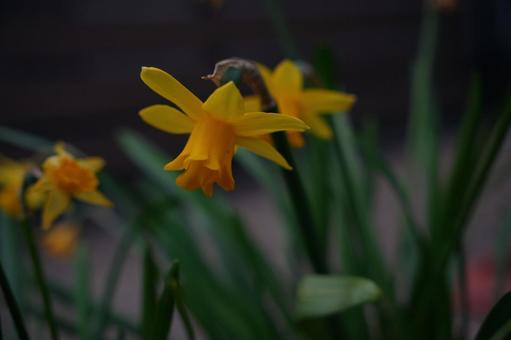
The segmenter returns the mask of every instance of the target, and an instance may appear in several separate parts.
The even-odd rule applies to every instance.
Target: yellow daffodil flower
[[[69,208],[72,198],[88,203],[107,207],[111,207],[112,203],[101,193],[98,190],[99,182],[97,178],[96,173],[104,167],[104,161],[98,157],[90,157],[78,159],[64,150],[64,144],[56,144],[55,149],[56,155],[47,158],[43,164],[43,176],[28,190],[33,194],[40,194],[44,195],[44,200],[42,216],[42,220],[43,228],[47,229],[51,226],[55,219],[63,213]]]
[[[320,115],[323,114],[341,112],[349,110],[355,102],[355,96],[337,91],[317,88],[310,88],[304,89],[303,82],[303,76],[298,66],[290,60],[284,60],[277,66],[273,72],[263,65],[258,65],[259,70],[271,94],[277,103],[280,112],[284,114],[300,118],[310,127],[310,132],[316,136],[323,139],[330,139],[332,136],[332,130]],[[290,143],[295,147],[302,147],[304,144],[304,139],[300,132],[288,132],[288,138]],[[250,98],[245,101],[248,108],[256,109],[259,104],[255,98]]]
[[[24,179],[27,173],[32,166],[30,162],[25,161],[21,162],[14,161],[6,158],[0,158],[0,209],[9,216],[15,218],[21,218],[23,213],[23,208],[22,203],[25,203],[26,207],[30,210],[38,209],[41,205],[42,198],[40,194],[30,192],[29,189],[24,195],[24,202],[22,202],[22,188]]]
[[[152,105],[140,111],[141,118],[150,125],[166,132],[177,134],[191,134],[181,154],[163,168],[168,171],[185,170],[176,180],[177,185],[192,191],[200,187],[207,196],[212,196],[214,182],[225,190],[234,190],[234,180],[232,174],[232,160],[236,146],[243,147],[290,170],[289,163],[263,138],[266,134],[278,131],[303,131],[308,128],[301,120],[293,117],[263,112],[246,112],[243,98],[232,81],[216,89],[204,103],[168,73],[156,68],[144,67],[141,72],[141,80],[154,91],[180,108],[183,112],[166,105]]]
[[[79,233],[79,227],[71,222],[61,222],[44,234],[42,239],[42,243],[46,251],[51,255],[57,257],[68,257],[72,255],[77,245]]]
[[[0,209],[9,216],[14,217],[19,217],[22,213],[22,206],[20,198],[23,181],[27,168],[27,164],[21,163],[6,159],[0,159]]]

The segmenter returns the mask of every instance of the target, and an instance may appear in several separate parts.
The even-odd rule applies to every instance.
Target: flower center
[[[69,193],[88,192],[96,190],[98,183],[96,176],[88,169],[81,166],[74,160],[66,157],[62,157],[57,167],[51,170],[50,175],[55,184],[61,189]]]

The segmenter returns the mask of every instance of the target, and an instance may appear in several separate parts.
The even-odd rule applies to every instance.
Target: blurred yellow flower
[[[289,163],[263,138],[266,134],[278,131],[303,131],[308,128],[301,120],[293,117],[263,112],[249,112],[245,110],[243,98],[232,81],[216,89],[204,103],[169,74],[157,68],[143,67],[141,73],[141,80],[154,91],[179,107],[183,112],[166,105],[152,105],[140,111],[141,118],[150,125],[166,132],[177,134],[191,134],[183,151],[172,161],[165,166],[166,171],[185,170],[176,180],[177,185],[190,190],[201,188],[206,195],[211,197],[213,193],[213,184],[216,183],[225,190],[233,190],[232,161],[236,146],[241,146],[290,170]]]
[[[58,257],[68,257],[73,254],[74,250],[76,249],[79,233],[79,227],[73,223],[69,222],[63,222],[57,224],[43,235],[42,243],[47,252],[52,255]]]
[[[9,216],[14,217],[19,217],[22,213],[22,206],[20,197],[21,195],[21,190],[25,174],[27,170],[27,163],[16,162],[8,159],[1,158],[0,161],[0,209]]]
[[[48,229],[57,217],[66,211],[70,205],[72,198],[88,203],[109,207],[113,204],[103,194],[98,191],[99,182],[97,178],[96,173],[103,168],[104,164],[103,158],[95,157],[90,157],[77,159],[72,155],[64,150],[64,145],[60,143],[55,146],[56,154],[46,159],[43,165],[43,176],[28,190],[32,194],[40,194],[44,195],[44,200],[42,216],[42,220],[43,228]]]
[[[332,130],[320,115],[322,114],[341,112],[349,110],[355,102],[356,97],[353,95],[331,90],[316,88],[304,89],[303,82],[303,76],[298,66],[290,60],[284,60],[277,66],[273,72],[263,65],[258,65],[259,70],[271,94],[276,101],[280,112],[287,115],[297,117],[304,121],[310,128],[311,133],[320,138],[329,140],[332,136]],[[295,147],[302,147],[304,144],[304,139],[300,132],[288,132],[288,138],[291,144]],[[246,100],[247,106],[254,109],[259,105],[256,99],[250,98]]]

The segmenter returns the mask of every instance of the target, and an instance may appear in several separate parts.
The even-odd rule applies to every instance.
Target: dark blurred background
[[[125,174],[129,174],[128,163],[114,143],[115,133],[122,126],[138,130],[165,145],[172,155],[179,150],[178,138],[161,133],[143,124],[136,113],[146,105],[165,102],[139,81],[140,66],[155,66],[165,69],[203,99],[213,90],[213,84],[200,79],[201,75],[208,74],[218,60],[233,56],[252,58],[273,67],[286,55],[270,20],[269,1],[227,0],[145,0],[87,0],[0,0],[0,95],[1,101],[0,124],[40,135],[53,140],[63,140],[76,145],[87,153],[101,155],[109,160],[109,169]],[[302,58],[313,62],[319,48],[331,48],[337,64],[337,76],[349,92],[356,93],[359,99],[350,117],[358,124],[368,119],[378,120],[385,142],[394,143],[404,137],[409,109],[410,71],[417,47],[423,2],[406,0],[319,0],[315,1],[284,1],[280,4],[293,36],[298,42]],[[464,1],[434,0],[442,9],[435,75],[435,92],[439,97],[444,131],[455,125],[464,106],[469,80],[476,69],[481,73],[488,96],[495,97],[508,85],[511,61],[511,0]],[[16,157],[19,151],[1,144],[0,152]]]

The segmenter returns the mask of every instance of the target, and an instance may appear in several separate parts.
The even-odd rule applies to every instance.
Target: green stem
[[[275,144],[278,150],[293,168],[292,172],[282,168],[282,174],[289,192],[291,201],[296,214],[308,256],[315,272],[322,274],[328,272],[324,253],[320,248],[308,200],[303,186],[290,148],[285,133],[281,132],[273,134]]]
[[[44,311],[45,317],[48,323],[52,340],[58,340],[59,338],[50,297],[48,288],[39,253],[30,227],[27,221],[23,221],[21,224],[28,247],[34,271],[36,283],[38,287],[43,300]]]
[[[6,302],[12,318],[14,322],[18,335],[22,340],[29,339],[29,337],[22,317],[20,311],[10,287],[1,262],[0,263],[0,285]],[[0,338],[2,338],[1,329],[0,330]]]
[[[461,240],[458,249],[458,281],[461,298],[461,321],[459,337],[460,340],[464,340],[467,339],[468,325],[469,319],[470,312],[469,314],[470,307],[468,293],[468,279],[466,271],[466,263],[465,248]]]

